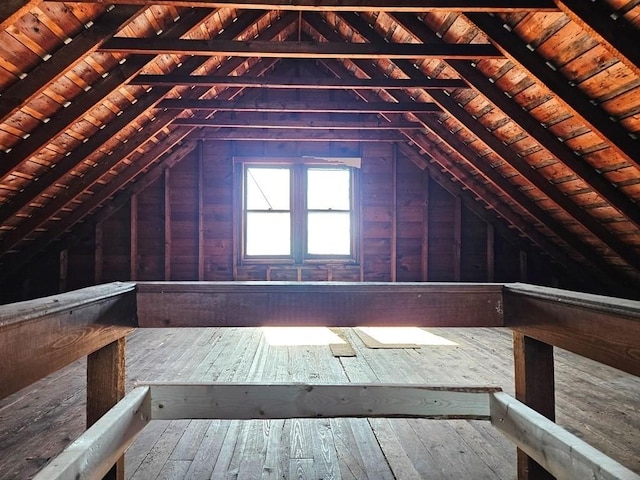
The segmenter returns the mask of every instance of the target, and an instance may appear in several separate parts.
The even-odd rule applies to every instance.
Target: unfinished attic
[[[634,0],[280,0],[247,2],[195,0],[4,0],[0,12],[0,479],[379,479],[640,479],[640,2]]]

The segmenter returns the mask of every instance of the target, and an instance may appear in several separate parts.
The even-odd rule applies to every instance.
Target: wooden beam
[[[640,169],[640,142],[632,138],[623,126],[611,120],[608,114],[598,106],[591,103],[591,99],[577,87],[572,87],[567,80],[561,73],[550,68],[543,58],[535,52],[530,51],[520,37],[504,28],[502,20],[483,13],[468,13],[468,18],[477,26],[486,33],[493,43],[513,62],[552,91],[557,97],[572,114],[583,122],[597,135],[620,154],[624,158]]]
[[[521,284],[507,284],[504,290],[504,303],[505,325],[517,332],[540,341],[578,354],[632,374],[640,376],[640,361],[637,354],[640,349],[640,301],[595,295]]]
[[[205,278],[205,215],[204,207],[205,187],[204,142],[199,140],[196,152],[197,158],[198,184],[197,188],[198,210],[198,252],[197,256],[198,266],[198,280],[202,282]]]
[[[140,327],[216,326],[284,326],[291,325],[324,326],[500,326],[502,322],[501,306],[502,302],[501,286],[494,284],[468,284],[380,283],[246,282],[139,282],[138,287],[138,313]]]
[[[595,478],[605,480],[639,480],[640,476],[586,443],[507,394],[499,392],[491,395],[490,405],[491,411],[491,423],[520,448],[543,465],[546,470],[559,479],[572,479]]]
[[[395,142],[392,145],[392,157],[391,161],[392,165],[392,170],[391,179],[392,185],[391,224],[390,259],[390,278],[391,282],[396,282],[397,278],[397,257],[398,253],[397,249],[398,239],[398,221],[397,219],[398,213],[398,146]]]
[[[177,118],[172,121],[172,125],[199,127],[220,128],[235,128],[239,127],[253,129],[265,128],[270,129],[329,130],[373,130],[424,129],[422,124],[415,122],[359,121],[357,117],[352,120],[346,121],[314,120],[283,120],[279,119],[275,120],[267,120],[253,117],[245,119],[241,118],[226,118],[222,119],[216,117],[212,118]]]
[[[605,2],[592,2],[588,5],[578,0],[555,0],[556,4],[563,13],[593,37],[616,58],[625,64],[636,76],[640,76],[640,52],[637,47],[640,43],[640,35],[637,28],[632,25],[624,16],[619,14]]]
[[[94,260],[94,284],[98,285],[102,283],[103,275],[104,257],[103,253],[104,243],[104,226],[103,222],[96,222],[95,227],[95,237]]]
[[[441,112],[433,103],[408,101],[404,102],[361,102],[303,101],[255,101],[239,100],[235,101],[188,99],[165,99],[158,104],[158,108],[167,109],[213,110],[218,111],[253,112],[301,112],[334,113],[344,112],[355,113],[402,112],[421,112],[432,113]]]
[[[308,142],[317,141],[342,141],[365,142],[391,142],[398,139],[398,135],[395,131],[383,130],[379,131],[369,130],[312,130],[302,129],[298,130],[292,129],[265,129],[261,130],[240,128],[238,129],[227,129],[210,132],[204,132],[200,134],[193,134],[188,138],[195,139],[213,140],[222,141],[228,140],[263,141],[304,141]]]
[[[41,93],[60,77],[73,68],[87,55],[91,54],[99,45],[119,31],[134,16],[145,9],[140,6],[130,6],[124,5],[108,10],[95,20],[89,28],[85,28],[76,35],[68,42],[56,49],[49,59],[39,64],[25,76],[2,92],[0,99],[0,124],[37,95]]]
[[[461,268],[462,246],[462,203],[460,197],[456,196],[454,199],[454,230],[453,234],[454,238],[452,247],[453,251],[453,280],[459,282],[461,278]]]
[[[431,178],[429,170],[425,164],[422,181],[423,188],[422,191],[422,226],[421,253],[421,280],[425,282],[429,280],[429,247],[430,225],[429,204],[430,206],[430,186]]]
[[[124,397],[125,393],[125,349],[126,341],[123,337],[89,355],[87,359],[87,404],[86,408],[87,428],[92,426]],[[116,463],[103,478],[103,480],[124,480],[124,457],[120,456]]]
[[[130,204],[130,270],[130,280],[137,280],[138,276],[138,196],[132,194]]]
[[[172,237],[171,226],[172,226],[171,203],[170,168],[164,170],[163,178],[164,182],[163,194],[164,206],[163,204],[164,216],[164,247],[163,251],[164,263],[164,280],[167,281],[171,279],[171,268],[172,246]]]
[[[102,44],[99,50],[105,52],[116,52],[134,54],[174,54],[179,55],[218,56],[225,57],[229,56],[269,58],[290,58],[379,59],[398,58],[411,59],[428,58],[435,59],[458,58],[473,60],[485,58],[502,58],[502,54],[490,44],[443,44],[436,46],[428,44],[406,43],[387,43],[376,46],[366,43],[335,42],[337,43],[296,42],[292,41],[278,42],[255,40],[244,41],[222,40],[198,40],[157,38],[138,38],[114,37]]]
[[[494,282],[495,274],[495,226],[491,223],[486,223],[486,248],[487,270],[487,282]]]
[[[551,421],[555,421],[555,384],[553,347],[514,331],[513,336],[513,344],[515,375],[515,394],[517,399]],[[538,463],[521,450],[517,450],[517,466],[518,480],[550,480],[554,478]]]
[[[555,4],[550,0],[430,0],[426,1],[404,0],[369,0],[365,2],[358,0],[345,1],[341,0],[298,0],[294,2],[287,0],[276,0],[243,2],[236,0],[109,0],[113,4],[126,3],[130,4],[179,6],[199,8],[224,8],[274,10],[311,11],[339,11],[343,10],[363,12],[374,11],[402,11],[406,12],[457,11],[506,12],[529,11],[557,11]],[[97,0],[76,0],[81,3],[92,3]]]
[[[346,78],[346,79],[327,77],[318,78],[314,77],[294,77],[270,75],[262,77],[238,76],[174,75],[145,75],[141,74],[130,80],[128,84],[152,86],[175,86],[179,85],[190,86],[262,88],[279,89],[347,89],[351,88],[368,89],[404,89],[417,88],[424,89],[469,88],[468,84],[463,79],[434,79],[425,77],[419,80],[413,79],[396,79],[392,78],[376,79]]]
[[[487,130],[449,96],[439,91],[432,91],[430,95],[434,101],[493,150],[498,155],[514,168],[525,178],[573,217],[597,238],[612,249],[622,258],[631,265],[640,268],[640,260],[634,248],[623,242],[576,204],[567,200],[566,196],[537,173],[512,150],[486,131]],[[460,151],[476,170],[480,171],[492,182],[572,246],[586,258],[597,259],[600,269],[612,271],[611,265],[599,258],[592,248],[571,232],[560,222],[551,216],[519,188],[512,184],[486,162],[474,160],[478,157],[477,152],[460,142],[457,136],[441,125],[427,118],[428,127],[455,150]],[[341,17],[370,41],[375,44],[384,43],[384,39],[367,23],[355,14],[342,12]],[[407,76],[422,75],[408,62],[400,60],[394,62]],[[401,93],[393,93],[396,98],[403,99]],[[368,71],[372,70],[371,66],[363,65]],[[377,71],[369,76],[380,75]]]
[[[42,3],[42,0],[4,0],[0,5],[0,30],[3,31],[41,3]]]
[[[151,419],[157,420],[202,419],[265,419],[358,417],[374,418],[378,417],[489,420],[489,395],[501,389],[493,387],[460,387],[390,384],[265,384],[255,383],[245,384],[227,383],[197,384],[149,383],[151,402]]]
[[[101,478],[107,474],[113,465],[124,453],[147,424],[150,418],[149,407],[149,387],[137,387],[129,393],[126,397],[110,410],[88,430],[66,448],[59,456],[55,458],[35,476],[33,480],[58,480],[82,478]]]
[[[135,285],[128,283],[112,283],[29,301],[0,306],[0,399],[10,394],[128,334],[136,325],[136,310]]]

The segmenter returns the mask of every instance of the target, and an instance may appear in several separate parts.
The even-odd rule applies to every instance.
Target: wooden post
[[[137,280],[138,264],[138,224],[138,199],[137,194],[131,195],[130,206],[131,211],[130,220],[130,280]]]
[[[487,282],[494,282],[495,274],[495,233],[494,226],[487,223],[487,244],[486,248],[487,268]]]
[[[555,397],[553,347],[549,345],[514,331],[515,394],[517,399],[551,420],[555,422]],[[517,463],[518,480],[551,480],[555,478],[537,463],[523,452],[518,449],[517,456]]]
[[[391,282],[396,282],[397,278],[397,239],[398,235],[397,222],[397,196],[398,190],[397,186],[398,178],[397,165],[398,161],[397,156],[397,150],[398,148],[397,143],[393,143],[392,146],[392,195],[392,206],[391,219],[392,223],[391,228],[391,247],[390,270],[390,278]]]
[[[170,170],[168,168],[164,170],[164,238],[164,280],[167,281],[171,280],[171,263],[172,247],[171,224],[171,213],[170,190]]]
[[[103,222],[98,222],[95,227],[95,241],[94,264],[95,262],[94,271],[94,283],[97,285],[102,283],[103,273],[103,247],[104,233]]]
[[[63,293],[67,291],[68,267],[68,249],[64,249],[60,251],[59,258],[59,293]]]
[[[198,165],[198,280],[202,282],[205,278],[204,247],[204,145],[202,139],[198,143],[197,155]]]
[[[124,337],[111,343],[87,356],[87,396],[86,417],[87,429],[119,401],[124,397],[125,389],[125,351],[126,341]],[[124,458],[120,458],[116,464],[104,478],[108,480],[124,480]]]
[[[425,282],[429,280],[429,274],[428,270],[429,262],[429,256],[428,252],[429,246],[429,197],[430,177],[429,172],[425,169],[423,177],[423,225],[422,232],[421,255],[422,257],[421,280]]]
[[[461,279],[461,255],[462,233],[462,202],[460,197],[456,196],[455,199],[454,210],[454,242],[453,246],[454,250],[453,255],[453,260],[454,264],[453,269],[453,277],[454,281],[459,282]]]

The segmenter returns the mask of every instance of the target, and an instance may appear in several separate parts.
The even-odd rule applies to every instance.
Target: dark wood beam
[[[640,142],[630,136],[624,127],[612,120],[608,114],[598,106],[591,103],[591,99],[577,87],[571,86],[565,77],[558,71],[549,67],[547,63],[542,57],[528,49],[526,45],[518,35],[505,29],[500,19],[483,13],[470,13],[466,16],[477,26],[488,35],[491,41],[513,62],[552,91],[571,113],[581,120],[597,135],[634,166],[640,169]]]
[[[591,247],[584,243],[561,223],[549,214],[517,187],[512,184],[483,159],[478,159],[478,154],[467,145],[460,141],[457,136],[442,125],[428,116],[417,113],[414,115],[430,130],[462,158],[471,165],[497,188],[505,194],[557,236],[565,242],[582,257],[589,260],[604,275],[611,278],[620,278],[620,272],[614,268],[599,255],[595,254]],[[325,37],[335,41],[338,34],[324,24],[317,16],[306,14],[303,17],[307,23]],[[373,63],[357,61],[352,61],[362,72],[371,77],[383,75]],[[387,93],[400,101],[406,101],[408,96],[402,92],[395,91]],[[415,69],[412,67],[405,73],[410,76]]]
[[[139,322],[141,328],[170,327],[297,325],[316,326],[400,325],[407,326],[502,326],[502,286],[498,284],[468,284],[404,283],[369,285],[365,283],[293,282],[138,282],[137,299]]]
[[[4,0],[0,5],[0,29],[2,32],[31,10],[39,5],[44,0]]]
[[[165,99],[158,104],[158,108],[169,109],[179,109],[246,112],[304,112],[327,113],[347,112],[352,113],[403,112],[414,112],[437,113],[441,110],[432,103],[415,102],[410,100],[403,102],[373,102],[369,103],[361,102],[302,101],[245,101],[241,100],[232,102],[221,100],[177,99]]]
[[[69,106],[65,111],[65,115],[57,115],[28,138],[13,148],[9,154],[0,155],[0,178],[11,173],[21,162],[26,160],[58,134],[65,131],[71,124],[115,90],[124,84],[128,78],[138,73],[154,56],[147,55],[129,57],[128,61],[118,67],[105,78]],[[122,114],[113,120],[70,154],[62,158],[56,163],[56,167],[43,174],[12,198],[10,202],[0,207],[0,224],[10,218],[40,195],[50,186],[59,181],[62,177],[95,151],[106,141],[113,137],[125,126],[158,102],[171,89],[167,87],[159,87],[139,98],[137,102],[124,110]],[[178,36],[187,32],[211,14],[202,10],[195,10],[185,14],[180,21],[164,33],[171,36]],[[231,35],[241,32],[243,28],[248,28],[261,16],[260,12],[249,12],[224,32]],[[190,73],[205,61],[195,58],[184,63],[182,72]]]
[[[640,256],[635,248],[620,240],[586,211],[576,204],[562,192],[535,170],[513,150],[490,132],[468,112],[454,99],[443,91],[431,91],[430,96],[442,109],[453,117],[465,128],[479,139],[531,184],[575,219],[578,224],[588,231],[633,267],[640,270]],[[360,32],[370,42],[375,45],[384,43],[384,39],[360,17],[352,13],[340,13],[341,17]],[[414,68],[412,64],[403,60],[396,60],[394,64],[409,76],[423,76],[420,72]]]
[[[334,43],[298,42],[294,41],[274,42],[256,40],[244,41],[170,39],[162,38],[136,38],[114,37],[102,44],[100,51],[140,54],[176,54],[180,55],[257,57],[288,58],[343,58],[366,59],[393,58],[415,59],[420,58],[462,58],[466,59],[499,58],[503,56],[496,48],[489,44],[448,44],[434,45],[410,43],[387,43],[376,45],[361,43],[338,42]]]
[[[578,0],[555,0],[556,4],[562,12],[596,39],[601,45],[633,71],[635,75],[640,77],[640,50],[638,46],[640,42],[640,34],[637,28],[627,21],[625,17],[616,13],[606,1],[593,1],[588,3]]]
[[[88,90],[77,97],[63,110],[33,132],[29,137],[13,147],[9,153],[0,152],[0,181],[13,172],[23,162],[27,160],[58,135],[66,131],[72,124],[97,105],[126,82],[129,78],[138,73],[146,64],[154,59],[154,55],[144,55],[140,56],[130,56],[124,64],[119,65],[105,77],[100,79]],[[56,163],[56,168],[43,174],[12,199],[11,203],[0,207],[0,222],[14,214],[21,208],[32,200],[48,186],[54,183],[60,176],[74,168],[79,161],[64,157]],[[195,10],[185,14],[179,21],[165,30],[162,35],[178,37],[189,31],[209,16],[210,12]],[[88,142],[95,143],[95,139],[91,138]]]
[[[233,76],[174,75],[169,73],[168,75],[139,75],[130,80],[128,84],[154,86],[175,86],[179,85],[192,86],[227,87],[238,87],[249,88],[253,87],[277,89],[345,89],[349,88],[370,89],[408,89],[413,88],[427,89],[469,88],[468,84],[463,79],[431,79],[425,77],[421,79],[395,79],[391,78],[377,79],[363,79],[353,78],[343,79],[327,77],[320,78],[310,77],[287,77],[270,75],[265,77]]]
[[[640,210],[637,205],[586,162],[576,155],[574,151],[561,141],[532,116],[526,112],[513,100],[507,97],[501,89],[478,70],[473,62],[462,60],[450,60],[446,62],[472,85],[477,91],[492,103],[557,159],[570,169],[594,190],[631,221],[640,227]],[[430,29],[414,15],[397,14],[393,17],[416,38],[424,42],[441,42],[434,32]]]
[[[383,142],[391,142],[397,140],[398,137],[395,131],[381,130],[383,131],[343,129],[339,130],[279,129],[267,129],[259,130],[253,129],[240,128],[236,129],[223,129],[212,132],[205,132],[201,134],[192,134],[190,138],[222,141],[229,140],[262,141],[302,141],[306,142],[323,141]]]
[[[164,112],[164,115],[156,115],[156,119],[144,129],[126,143],[121,144],[118,151],[99,162],[97,166],[69,186],[64,192],[52,199],[36,213],[22,222],[16,229],[9,232],[0,240],[0,256],[7,252],[21,241],[29,234],[53,216],[68,203],[72,201],[127,156],[133,152],[141,145],[148,141],[150,137],[169,124],[174,117],[173,112]],[[290,19],[285,16],[264,32],[267,38],[274,36],[290,24]],[[201,57],[194,57],[184,62],[180,68],[189,73],[203,64],[205,60]],[[243,65],[244,61],[239,58],[230,60],[219,69],[230,74]],[[200,90],[195,89],[190,92],[197,98],[196,94],[203,95],[208,90],[205,86]],[[156,98],[153,90],[146,95],[152,95],[151,99],[158,100],[163,96],[161,91]],[[138,115],[142,114],[148,107],[144,107]],[[234,29],[229,29],[230,35]],[[130,108],[135,108],[138,102]],[[67,157],[75,155],[73,153]]]
[[[503,12],[524,11],[557,11],[557,6],[550,0],[425,0],[421,1],[411,0],[370,0],[366,1],[354,0],[345,1],[341,0],[276,0],[243,2],[235,0],[115,0],[110,0],[110,4],[129,3],[127,4],[181,6],[185,7],[250,9],[269,10],[318,11],[393,11],[408,12],[455,11]],[[98,0],[75,0],[81,3],[94,3]]]
[[[306,130],[377,130],[418,129],[424,128],[420,123],[414,122],[407,122],[367,121],[355,119],[348,121],[310,120],[283,120],[279,119],[275,120],[268,120],[256,118],[249,119],[231,118],[177,118],[172,121],[172,125],[215,128],[235,128],[240,127],[248,129],[272,129],[283,130],[287,129]]]
[[[84,29],[68,43],[63,45],[55,51],[47,61],[43,61],[30,71],[26,76],[3,91],[0,100],[0,123],[4,121],[32,98],[42,92],[53,82],[73,67],[102,43],[120,30],[135,15],[144,9],[139,6],[117,6],[96,19],[92,26]]]

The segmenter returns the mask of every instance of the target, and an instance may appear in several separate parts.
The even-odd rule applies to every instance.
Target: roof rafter
[[[596,133],[603,141],[607,143],[628,161],[640,169],[640,142],[632,138],[622,126],[612,121],[608,114],[599,107],[591,103],[591,99],[577,87],[572,87],[564,76],[550,67],[541,57],[534,52],[530,51],[520,37],[504,28],[503,23],[499,18],[484,13],[470,13],[466,15],[474,24],[488,35],[493,43],[513,62],[521,67],[553,92],[562,103]]]
[[[44,0],[4,0],[0,5],[0,30],[5,30],[8,26],[12,24],[35,7],[39,5]]]
[[[386,43],[376,46],[365,43],[350,43],[346,42],[322,43],[299,41],[273,42],[256,40],[246,41],[221,40],[217,39],[207,40],[174,39],[164,38],[133,38],[115,37],[101,44],[100,51],[142,54],[178,54],[208,56],[220,56],[291,58],[357,58],[361,59],[394,58],[414,59],[419,58],[464,58],[468,59],[491,58],[499,58],[503,56],[492,44],[450,44],[430,45],[414,43]]]
[[[468,88],[467,82],[460,79],[434,79],[425,77],[421,79],[398,79],[388,78],[375,80],[354,78],[347,79],[331,78],[279,77],[271,75],[267,78],[243,76],[232,77],[196,75],[137,75],[128,83],[133,85],[168,86],[183,85],[187,86],[234,87],[252,87],[276,89],[344,89],[349,88],[372,89],[403,89],[412,88],[431,89],[454,88]]]
[[[0,122],[2,122],[32,98],[43,91],[54,81],[82,60],[84,55],[91,53],[101,44],[120,30],[135,15],[144,9],[137,6],[118,6],[106,12],[88,28],[83,30],[68,43],[61,46],[48,60],[41,63],[20,80],[2,92],[0,99]]]
[[[267,0],[263,1],[213,0],[110,0],[109,3],[114,4],[122,3],[146,5],[168,5],[190,7],[251,9],[271,10],[316,11],[400,11],[411,12],[446,11],[454,10],[459,11],[506,12],[535,10],[540,11],[557,11],[557,6],[550,0],[369,0],[365,1],[359,0]],[[75,0],[84,3],[94,3],[101,0]]]
[[[466,145],[459,141],[455,134],[450,132],[440,124],[427,118],[424,118],[425,125],[454,150],[458,152],[491,182],[532,215],[585,258],[592,258],[603,272],[612,271],[612,267],[600,258],[591,247],[583,242],[575,235],[565,228],[563,224],[544,211],[539,205],[523,192],[512,184],[481,158],[478,162],[476,152]],[[332,37],[338,35],[314,17],[307,15],[304,19],[318,30],[323,36],[328,35]],[[380,76],[381,72],[374,65],[363,62],[353,61],[358,67],[372,77]],[[389,93],[399,100],[404,96],[400,93]],[[412,75],[414,69],[412,65],[409,71],[403,72],[408,75]]]
[[[416,122],[407,122],[368,121],[357,117],[352,120],[343,120],[339,121],[333,120],[306,120],[302,119],[290,120],[268,120],[252,118],[221,118],[217,116],[213,118],[177,118],[172,121],[172,125],[215,128],[236,128],[240,127],[250,129],[285,129],[308,130],[374,130],[423,129],[422,125]]]
[[[638,76],[640,76],[640,51],[638,47],[640,43],[640,34],[637,29],[627,22],[623,15],[619,15],[604,1],[594,1],[587,3],[580,0],[554,0],[561,11],[594,37],[613,55],[621,61]]]
[[[592,188],[597,193],[608,200],[611,204],[636,225],[640,227],[640,211],[636,204],[586,163],[575,155],[574,151],[561,141],[532,116],[527,113],[513,100],[507,97],[501,89],[486,77],[475,67],[473,62],[461,60],[450,60],[446,63],[464,78],[482,95],[503,112],[515,123]],[[398,14],[393,16],[400,24],[419,39],[426,42],[435,42],[442,41],[422,22],[416,16],[404,14]]]

